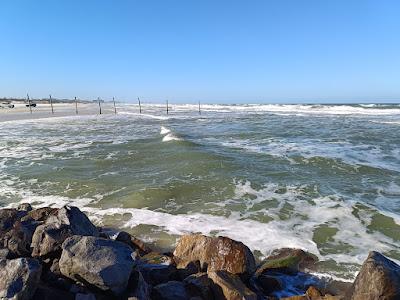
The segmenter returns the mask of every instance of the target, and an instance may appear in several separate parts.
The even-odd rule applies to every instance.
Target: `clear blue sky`
[[[144,1],[66,0],[1,0],[0,7],[0,96],[24,97],[28,91],[32,97],[46,97],[51,93],[54,97],[109,98],[113,96],[123,100],[134,100],[138,95],[146,100],[161,101],[168,99],[172,102],[191,102],[199,100],[206,102],[375,102],[400,101],[400,1],[336,0],[259,0],[225,0],[174,0]]]

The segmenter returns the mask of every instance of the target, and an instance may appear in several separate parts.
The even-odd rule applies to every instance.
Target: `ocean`
[[[392,104],[338,105],[203,105],[199,115],[197,105],[170,105],[170,114],[166,114],[165,105],[143,104],[141,115],[136,104],[118,104],[118,114],[79,116],[0,122],[0,207],[14,206],[20,202],[29,202],[36,206],[51,206],[74,205],[86,212],[95,223],[112,228],[121,228],[162,249],[172,249],[179,235],[190,232],[227,236],[247,244],[260,261],[274,249],[282,247],[302,248],[317,255],[321,261],[317,273],[351,281],[370,250],[378,250],[394,260],[400,260],[400,105]]]

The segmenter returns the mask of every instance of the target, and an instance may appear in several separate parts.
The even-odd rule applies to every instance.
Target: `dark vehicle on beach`
[[[29,103],[31,104],[26,104],[26,107],[32,106],[30,107],[36,107],[36,103]]]

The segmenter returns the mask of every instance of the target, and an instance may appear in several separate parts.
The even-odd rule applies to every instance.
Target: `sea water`
[[[128,231],[157,247],[171,250],[180,235],[191,232],[227,236],[241,241],[250,247],[258,259],[265,257],[274,249],[282,247],[302,248],[316,254],[322,262],[318,272],[351,281],[370,250],[377,250],[396,260],[400,260],[400,105],[203,105],[199,115],[197,105],[171,105],[168,116],[162,105],[143,105],[141,115],[136,104],[119,104],[117,115],[109,114],[86,116],[56,117],[43,119],[0,122],[0,207],[15,206],[20,202],[29,202],[37,207],[50,206],[75,205],[85,211],[96,224]]]

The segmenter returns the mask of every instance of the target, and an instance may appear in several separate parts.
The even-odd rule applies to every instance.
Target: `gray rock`
[[[58,210],[57,208],[47,207],[44,207],[36,209],[28,212],[26,216],[25,216],[20,220],[24,221],[33,220],[40,222],[44,222],[49,216],[57,214]]]
[[[79,236],[75,235],[66,239],[62,246],[63,251],[59,263],[60,271],[65,276],[77,281],[87,284],[93,285],[103,290],[110,290],[116,294],[120,294],[126,289],[132,270],[134,263],[132,256],[132,249],[128,246],[120,242],[111,240],[87,236]]]
[[[2,249],[0,249],[0,260],[6,259],[9,258],[10,251],[8,250],[10,249],[4,248]]]
[[[43,285],[39,285],[32,299],[33,300],[75,300],[75,295],[69,292],[62,290],[49,286]]]
[[[93,236],[98,236],[99,232],[96,226],[94,226],[85,214],[79,210],[79,208],[72,206],[65,206],[57,210],[56,214],[48,216],[47,221],[46,219],[46,224],[53,224],[61,227],[61,225],[68,225],[74,235]]]
[[[18,220],[25,214],[27,214],[25,212],[21,212],[16,209],[0,209],[0,236],[6,232],[13,227],[14,223]]]
[[[73,235],[72,231],[69,225],[60,224],[44,224],[37,227],[33,235],[31,244],[33,257],[54,256],[58,256],[57,253],[61,253],[61,246],[65,239]]]
[[[31,247],[32,247],[32,257],[54,256],[58,256],[61,250],[61,246],[65,239],[73,235],[85,235],[98,236],[99,234],[98,230],[90,221],[85,214],[80,211],[77,207],[70,207],[66,206],[56,211],[50,211],[50,214],[47,216],[45,224],[38,226],[33,234]]]
[[[16,299],[23,300],[32,298],[35,292],[39,282],[41,273],[41,265],[36,259],[26,258],[18,258],[11,260],[4,260],[0,261],[0,299]]]
[[[362,266],[360,271],[350,290],[348,291],[346,299],[357,300],[371,300],[375,299],[390,300],[395,300],[400,299],[400,266],[387,258],[378,252],[372,251]]]
[[[177,281],[169,281],[169,282],[158,285],[153,288],[152,299],[157,300],[189,300],[190,296],[187,292],[184,283]]]

